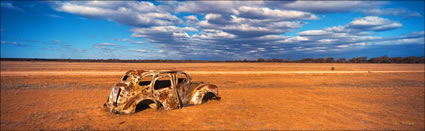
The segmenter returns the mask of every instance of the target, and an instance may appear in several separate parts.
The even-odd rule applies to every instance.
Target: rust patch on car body
[[[130,91],[134,89],[134,87],[132,83],[130,84],[126,87],[125,88],[126,90],[130,90]]]
[[[128,70],[125,74],[121,82],[115,84],[104,106],[112,112],[117,113],[121,113],[125,114],[134,113],[136,107],[139,101],[140,102],[148,99],[163,106],[165,110],[177,109],[182,107],[182,105],[198,104],[202,104],[202,97],[204,97],[206,93],[210,92],[216,96],[214,97],[218,97],[218,89],[216,85],[210,84],[205,84],[202,82],[191,82],[191,77],[184,72],[173,70]],[[155,76],[151,81],[152,84],[141,86],[138,83],[146,76]],[[184,84],[178,83],[177,74],[181,73],[186,75],[186,81]],[[171,83],[166,84],[162,83],[164,78],[169,79]],[[154,89],[155,86],[158,86],[158,89]],[[161,81],[158,80],[162,77]]]
[[[123,83],[118,83],[114,86],[119,87],[124,87],[129,86],[127,84]]]
[[[208,84],[207,87],[208,89],[213,90],[217,89],[217,86],[216,85]]]
[[[136,96],[132,98],[127,102],[123,108],[123,110],[129,109],[127,108],[134,104],[135,101],[141,98],[140,97],[138,94],[137,96]]]
[[[140,75],[144,72],[146,71],[143,70],[136,70],[136,74],[139,75]]]
[[[162,100],[160,101],[165,100],[167,99],[169,94],[167,93],[169,92],[162,91],[164,92],[160,92],[159,96],[159,100]]]
[[[201,86],[197,87],[196,90],[201,90],[203,88],[208,88],[210,90],[214,90],[218,87],[216,85],[208,84],[201,84]]]

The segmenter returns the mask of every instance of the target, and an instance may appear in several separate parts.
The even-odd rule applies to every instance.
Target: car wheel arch
[[[205,102],[204,99],[210,99],[209,97],[213,98],[214,97],[219,98],[218,95],[218,88],[214,85],[204,85],[199,87],[198,87],[194,93],[194,95],[192,96],[190,104],[201,104]]]
[[[155,99],[148,98],[146,99],[141,99],[138,101],[134,103],[134,113],[136,113],[142,111],[146,109],[151,108],[155,111],[160,107],[161,103],[155,100]],[[154,107],[150,105],[153,104],[154,104],[155,108],[152,108]]]

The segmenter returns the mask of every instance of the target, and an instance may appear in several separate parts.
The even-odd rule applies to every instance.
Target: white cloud
[[[307,52],[305,53],[314,52],[322,52],[327,51],[328,47],[304,47],[300,46],[298,47],[297,47],[292,48],[296,51]]]
[[[318,13],[356,12],[371,9],[368,13],[377,15],[384,13],[375,10],[387,2],[353,1],[252,1],[247,2],[237,1],[186,1],[182,2],[172,1],[160,1],[158,5],[147,1],[140,2],[136,1],[97,1],[81,2],[67,1],[54,4],[56,10],[80,15],[89,18],[103,19],[131,26],[132,37],[143,38],[143,41],[135,41],[128,39],[117,39],[117,41],[124,41],[135,44],[148,43],[153,43],[155,49],[139,49],[125,50],[140,53],[149,58],[187,58],[192,59],[208,57],[212,59],[227,58],[255,58],[272,55],[276,56],[293,51],[308,52],[340,51],[373,45],[416,44],[423,39],[423,33],[410,34],[402,37],[382,37],[372,36],[382,31],[388,31],[400,28],[404,26],[399,22],[376,16],[368,16],[355,19],[349,23],[320,29],[298,32],[298,36],[283,36],[287,33],[299,29],[310,20],[319,20]],[[99,43],[94,46],[99,49],[111,52],[115,49],[119,49],[118,45],[105,43]],[[401,14],[393,11],[393,16]],[[180,14],[185,16],[179,19]]]
[[[143,1],[139,2],[133,1],[89,1],[87,2],[74,1],[70,2],[57,2],[53,4],[54,8],[58,11],[66,12],[81,15],[90,18],[101,18],[132,26],[137,27],[146,27],[162,25],[175,25],[183,22],[182,20],[166,11],[167,11],[165,7],[161,6],[156,6],[149,2],[145,2]]]
[[[321,39],[317,41],[320,43],[332,43],[338,40],[336,39]]]
[[[374,42],[368,42],[367,46],[368,45],[398,45],[413,44],[424,45],[424,41],[425,41],[424,37],[420,37],[416,38],[409,38],[393,39],[386,40]]]
[[[258,37],[266,35],[277,35],[285,33],[301,27],[304,23],[295,20],[314,20],[319,18],[311,13],[301,11],[273,9],[265,7],[260,7],[265,2],[261,1],[246,2],[234,1],[221,1],[217,2],[205,1],[189,1],[179,3],[175,10],[177,12],[188,12],[205,14],[203,20],[199,20],[196,16],[184,17],[189,21],[200,21],[196,24],[203,29],[210,29],[221,30],[224,32],[234,35],[239,38]]]
[[[244,18],[233,15],[230,17],[225,17],[221,15],[215,14],[207,14],[205,20],[199,22],[198,24],[201,28],[210,29],[218,29],[234,34],[239,37],[258,37],[266,35],[281,34],[288,32],[301,27],[304,23],[297,21],[280,21],[270,22],[274,19],[252,19]]]
[[[308,31],[304,31],[297,34],[302,35],[307,35],[308,37],[308,35],[312,36],[323,35],[329,35],[330,33],[326,31],[322,30],[306,30]]]
[[[265,51],[265,48],[257,48],[258,51]]]
[[[254,38],[256,39],[263,40],[280,40],[288,38],[287,36],[277,35],[266,35],[258,37]]]
[[[72,13],[83,15],[95,16],[102,15],[117,15],[117,11],[116,13],[114,10],[102,8],[97,7],[93,7],[82,5],[75,4],[71,3],[65,3],[61,5],[63,6],[58,7],[57,10],[63,11],[67,12]]]
[[[290,37],[286,38],[283,40],[278,41],[278,43],[286,44],[299,45],[304,45],[308,47],[299,46],[291,48],[295,51],[317,52],[332,51],[340,51],[363,48],[374,45],[392,45],[415,44],[423,44],[424,38],[424,32],[414,32],[410,34],[396,37],[383,37],[371,36],[374,34],[367,31],[385,31],[401,27],[400,23],[387,19],[374,16],[366,16],[368,17],[356,18],[351,22],[344,26],[338,26],[325,28],[322,30],[309,30],[297,33],[300,36]],[[324,43],[327,45],[327,48],[322,48]]]
[[[384,31],[391,30],[402,27],[402,24],[398,22],[392,21],[391,20],[375,16],[365,16],[367,17],[357,18],[348,24],[347,27],[348,28],[360,30],[364,30],[369,31],[369,30],[374,31]]]
[[[124,3],[120,1],[105,1],[107,2],[103,1],[87,1],[86,5],[91,6],[101,7],[112,8],[119,6],[125,5],[124,4]]]
[[[233,13],[233,9],[237,8],[241,6],[258,6],[263,5],[264,1],[187,1],[185,2],[179,2],[177,7],[175,9],[176,12],[184,12],[199,13],[203,14],[212,13],[226,14]]]
[[[264,7],[262,8],[256,7],[242,6],[238,8],[237,12],[238,16],[246,18],[261,19],[270,19],[289,20],[314,20],[319,18],[313,14],[306,12],[299,11],[293,10],[282,10],[266,8]]]
[[[171,34],[175,37],[173,38],[183,38],[181,37],[186,38],[190,38],[190,36],[185,32],[173,32],[173,34]]]
[[[248,53],[257,53],[259,51],[255,50],[252,50],[248,51]]]
[[[191,16],[187,16],[183,17],[187,20],[194,21],[196,22],[200,20],[195,16],[193,15],[189,15]]]
[[[151,50],[142,48],[143,49],[130,49],[128,50],[132,52],[145,53],[151,53],[152,51]]]
[[[375,8],[377,9],[368,9],[360,11],[362,12],[369,15],[377,15],[381,16],[382,15],[397,16],[401,16],[406,18],[409,17],[418,17],[423,16],[418,12],[409,10],[405,8],[393,8],[381,9]]]
[[[348,45],[339,45],[336,47],[342,48],[346,48],[350,46],[351,45],[346,44]]]
[[[386,4],[386,2],[374,1],[292,1],[288,2],[272,1],[268,1],[267,0],[266,5],[277,8],[282,9],[291,9],[316,13],[331,13],[344,12],[348,12],[357,10],[362,9],[366,9],[375,8],[381,5]]]
[[[197,29],[195,28],[189,27],[185,27],[169,26],[153,26],[155,27],[145,28],[138,28],[132,29],[133,33],[132,36],[137,37],[144,37],[151,36],[148,34],[153,33],[151,34],[160,33],[168,34],[177,33],[182,33],[186,31],[197,31]]]
[[[294,37],[290,37],[283,40],[277,41],[280,43],[296,43],[306,41],[310,40],[309,39],[308,37],[296,36]]]
[[[402,27],[401,23],[389,20],[384,18],[373,16],[365,16],[367,17],[357,18],[355,19],[351,22],[344,26],[339,26],[329,27],[322,30],[309,30],[297,33],[301,36],[309,37],[311,39],[316,39],[318,40],[323,39],[336,38],[341,39],[340,41],[336,40],[332,41],[326,41],[326,43],[339,42],[344,41],[346,42],[360,40],[373,40],[378,38],[376,37],[368,37],[363,35],[369,35],[368,31],[386,31],[395,29],[400,28]],[[325,40],[321,40],[323,41],[317,41],[325,44]]]
[[[204,39],[216,39],[231,38],[235,38],[236,36],[232,34],[225,32],[221,31],[223,30],[218,30],[209,29],[205,30],[199,35],[196,34],[192,36],[195,38]]]
[[[347,50],[350,46],[352,48],[355,47],[361,47],[367,45],[367,43],[365,42],[358,42],[360,43],[347,44],[335,46],[338,48],[347,48]],[[335,50],[338,51],[343,51],[341,50]]]
[[[186,32],[195,32],[199,31],[195,28],[191,27],[187,27],[167,26],[152,26],[154,27],[144,28],[135,28],[131,30],[133,32],[131,36],[134,37],[143,38],[148,41],[152,43],[163,45],[171,45],[170,48],[176,46],[183,45],[192,37]]]

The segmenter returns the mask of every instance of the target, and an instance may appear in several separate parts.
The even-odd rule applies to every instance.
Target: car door
[[[152,94],[153,88],[150,87],[152,87],[153,75],[149,74],[149,75],[144,76],[140,79],[138,81],[136,85],[137,89],[141,93],[145,96],[151,96]]]
[[[169,73],[161,73],[156,77],[153,84],[154,90],[154,95],[155,99],[159,101],[161,103],[165,110],[168,110],[180,108],[180,103],[178,99],[178,96],[175,90],[175,84],[173,80],[173,76]]]
[[[190,78],[186,73],[182,72],[177,72],[176,75],[176,86],[178,93],[180,97],[180,99],[183,105],[188,104],[190,100],[191,90],[189,89],[190,87]]]

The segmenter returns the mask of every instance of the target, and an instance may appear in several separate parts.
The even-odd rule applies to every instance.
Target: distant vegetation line
[[[343,58],[335,59],[333,57],[321,58],[306,58],[298,60],[284,59],[275,58],[271,59],[266,59],[260,58],[256,60],[246,60],[248,59],[240,60],[225,60],[221,61],[199,60],[132,60],[110,59],[55,59],[33,58],[0,58],[1,61],[45,61],[68,62],[97,62],[120,63],[197,63],[220,62],[271,62],[294,63],[425,63],[425,59],[424,56],[416,57],[418,56],[398,57],[394,57],[382,56],[380,57],[375,57],[368,59],[368,57],[355,57],[348,59]]]

